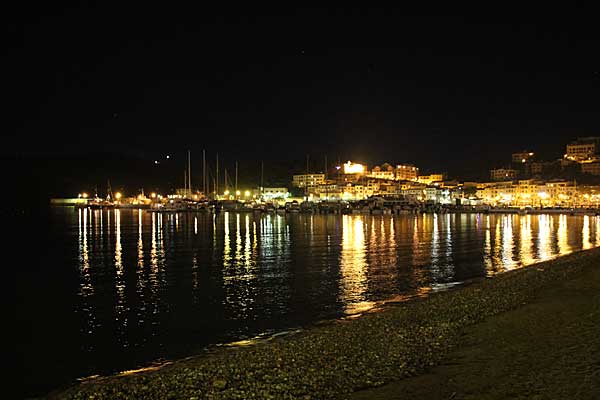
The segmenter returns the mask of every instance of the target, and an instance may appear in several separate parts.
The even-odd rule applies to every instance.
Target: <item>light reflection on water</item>
[[[424,214],[415,216],[321,215],[290,214],[286,215],[223,214],[159,214],[138,210],[74,210],[56,209],[55,224],[64,226],[61,252],[74,251],[73,264],[53,266],[66,275],[66,268],[76,267],[77,279],[73,292],[72,308],[64,311],[57,310],[57,320],[67,327],[76,325],[81,336],[64,355],[70,366],[68,378],[140,367],[157,358],[189,355],[209,344],[244,339],[264,332],[309,324],[316,321],[360,312],[397,295],[413,295],[444,288],[473,277],[492,275],[578,250],[600,245],[600,218],[587,216],[537,215]]]

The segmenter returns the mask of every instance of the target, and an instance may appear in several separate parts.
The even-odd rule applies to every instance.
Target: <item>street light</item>
[[[250,195],[250,191],[248,190],[246,190],[244,194],[245,194],[246,197],[249,197]]]
[[[116,192],[115,195],[115,199],[119,200],[122,196],[123,195],[119,192]]]

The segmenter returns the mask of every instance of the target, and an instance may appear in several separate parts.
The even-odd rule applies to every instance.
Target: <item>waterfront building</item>
[[[483,203],[495,206],[500,205],[522,207],[538,207],[571,206],[577,202],[578,194],[576,185],[572,182],[566,181],[551,181],[545,182],[532,179],[515,181],[498,182],[492,182],[477,190],[477,197],[482,199]]]
[[[312,187],[317,186],[324,183],[325,179],[325,174],[315,173],[317,174],[301,174],[293,175],[293,179],[292,184],[294,187],[301,188],[308,188]]]
[[[325,181],[319,185],[309,188],[309,195],[312,200],[335,200],[340,198],[342,192],[340,186],[334,181]]]
[[[492,169],[490,172],[490,176],[491,180],[496,181],[504,181],[513,180],[517,178],[518,172],[517,170],[508,168],[500,168],[496,169]]]
[[[406,164],[408,165],[397,165],[395,171],[395,180],[404,180],[417,181],[417,177],[418,175],[419,169],[413,165]]]
[[[261,195],[263,200],[280,199],[284,199],[290,196],[290,194],[288,190],[288,188],[282,187],[266,187],[262,188],[262,195]]]

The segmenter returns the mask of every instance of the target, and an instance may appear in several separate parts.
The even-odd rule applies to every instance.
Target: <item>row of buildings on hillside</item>
[[[460,182],[453,180],[447,180],[444,174],[418,175],[419,169],[412,165],[392,165],[387,163],[368,169],[366,165],[349,161],[337,169],[337,173],[330,178],[323,174],[299,174],[293,176],[292,186],[303,190],[305,201],[353,201],[376,197],[395,198],[410,202],[427,202],[437,204],[481,205],[523,207],[597,207],[600,200],[600,186],[579,186],[575,181],[532,179],[519,179],[514,175],[498,177],[487,182]],[[533,151],[513,154],[513,160],[525,164],[534,157]]]
[[[510,164],[490,170],[490,179],[493,181],[508,181],[518,179],[542,178],[546,176],[551,175],[569,168],[575,172],[592,175],[600,176],[600,137],[581,137],[566,145],[565,153],[562,158],[550,161],[542,160],[538,160],[534,152],[530,151],[524,151],[513,153]]]
[[[303,190],[306,199],[315,201],[320,200],[360,200],[375,196],[399,196],[407,190],[417,188],[424,190],[435,182],[441,182],[444,178],[443,174],[436,174],[424,176],[419,176],[419,170],[415,165],[402,164],[394,166],[388,163],[375,166],[369,170],[364,164],[349,161],[336,168],[336,172],[330,179],[324,174],[298,174],[293,176],[292,185]]]

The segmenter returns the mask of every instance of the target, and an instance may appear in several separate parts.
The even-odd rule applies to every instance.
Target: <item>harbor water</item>
[[[53,207],[40,229],[32,228],[19,239],[30,251],[17,266],[16,330],[14,347],[19,355],[16,368],[26,395],[42,394],[82,378],[144,367],[154,362],[202,353],[212,346],[309,326],[317,322],[360,313],[387,299],[424,294],[452,287],[472,278],[489,276],[576,251],[600,245],[600,216],[445,214],[399,215],[337,215],[225,213],[156,213],[140,210],[96,210]]]

